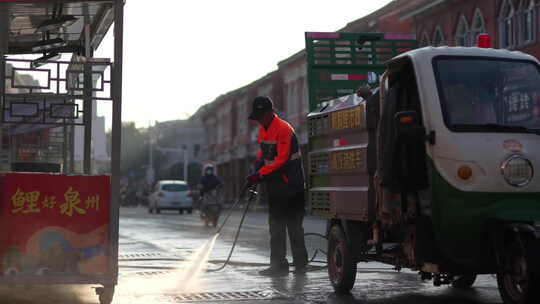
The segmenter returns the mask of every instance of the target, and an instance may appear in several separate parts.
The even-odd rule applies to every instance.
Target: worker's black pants
[[[270,258],[272,267],[288,267],[288,262],[286,258],[286,239],[287,231],[289,236],[295,268],[307,266],[308,258],[304,238],[303,220],[304,218],[304,192],[299,193],[286,197],[279,195],[269,195],[269,220],[270,240],[271,256]]]

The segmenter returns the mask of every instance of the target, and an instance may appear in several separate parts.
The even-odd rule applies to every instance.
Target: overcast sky
[[[247,0],[191,0],[187,1],[167,0],[127,0],[125,10],[123,120],[136,122],[138,127],[145,127],[151,122],[186,118],[202,105],[210,102],[220,95],[245,85],[276,69],[278,61],[285,59],[303,48],[305,31],[336,31],[350,22],[368,14],[390,2],[390,0],[275,0],[269,1]],[[112,36],[110,32],[95,56],[113,57]],[[98,113],[109,116],[110,104],[98,108]]]

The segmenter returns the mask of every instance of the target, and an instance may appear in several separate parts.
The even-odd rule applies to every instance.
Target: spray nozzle
[[[258,192],[254,189],[250,189],[248,190],[249,194],[248,200],[251,201],[253,201],[256,197],[258,194]]]

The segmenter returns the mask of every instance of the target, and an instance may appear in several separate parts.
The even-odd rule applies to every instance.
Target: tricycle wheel
[[[497,275],[497,282],[502,299],[505,304],[531,304],[540,302],[540,291],[537,289],[540,284],[540,278],[538,270],[534,265],[534,259],[539,252],[534,253],[534,240],[526,236],[517,236],[507,239],[501,255],[501,264],[500,271]]]
[[[347,241],[343,231],[339,225],[334,225],[330,231],[328,241],[328,253],[327,257],[328,265],[328,272],[331,283],[336,293],[349,293],[353,287],[355,282],[357,269],[357,265],[354,261],[352,252],[350,246]]]
[[[475,281],[478,275],[474,274],[463,274],[465,275],[460,275],[454,276],[452,283],[452,287],[459,289],[467,289],[471,288]]]
[[[113,299],[115,290],[115,286],[113,285],[107,285],[107,286],[96,288],[96,292],[99,298],[99,300],[100,304],[111,304]]]

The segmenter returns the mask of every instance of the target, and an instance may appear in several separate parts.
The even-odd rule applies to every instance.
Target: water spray
[[[208,263],[223,263],[219,267],[212,269],[206,269],[206,272],[215,272],[223,270],[227,265],[248,266],[269,266],[269,263],[258,263],[230,262],[234,251],[246,216],[252,202],[258,193],[254,190],[256,185],[245,183],[238,197],[231,207],[225,218],[216,231],[213,237],[207,240],[203,245],[199,247],[191,257],[187,259],[188,267],[184,269],[177,269],[174,267],[163,267],[167,269],[173,268],[177,270],[174,275],[175,278],[170,278],[166,281],[182,281],[182,286],[175,286],[176,291],[181,291],[183,292],[191,290],[198,281],[200,275],[204,270],[204,265]],[[245,199],[246,195],[248,195],[239,225],[236,229],[235,236],[230,250],[225,260],[209,260],[210,255],[218,238],[237,206]],[[327,254],[323,250],[317,249],[309,261],[309,263],[326,264],[326,261],[316,260],[318,253]],[[326,238],[325,236],[317,233],[306,233],[305,236],[316,236]],[[140,259],[143,260],[164,260],[162,259]],[[316,266],[315,268],[321,269],[326,266]],[[179,261],[179,259],[167,259],[173,261]],[[139,284],[136,289],[140,288]],[[126,265],[125,267],[131,267]]]

